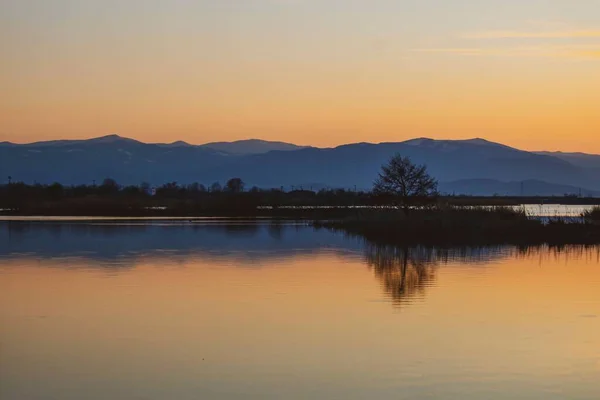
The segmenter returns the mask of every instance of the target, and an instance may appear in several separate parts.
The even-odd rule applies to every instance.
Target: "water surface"
[[[141,221],[134,223],[111,223],[102,221],[0,223],[0,399],[7,399],[469,399],[600,399],[600,251],[594,247],[532,248],[500,247],[447,249],[382,247],[299,224],[280,225],[269,222],[185,223],[174,221]]]

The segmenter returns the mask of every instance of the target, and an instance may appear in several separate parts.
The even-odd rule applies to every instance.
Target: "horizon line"
[[[509,147],[514,149],[531,153],[560,153],[564,154],[599,155],[595,153],[588,153],[581,151],[547,150],[526,150],[500,142],[493,141],[482,137],[473,137],[457,139],[438,139],[431,137],[418,137],[397,141],[392,141],[370,142],[364,141],[343,143],[331,146],[302,145],[282,140],[269,140],[256,137],[250,137],[242,139],[211,141],[199,144],[181,140],[177,140],[170,142],[147,142],[135,138],[113,133],[111,134],[81,138],[57,139],[42,140],[31,142],[23,142],[1,141],[0,145],[5,144],[20,146],[27,146],[57,142],[82,142],[112,138],[131,141],[148,145],[174,145],[180,143],[187,146],[200,147],[212,144],[218,144],[235,143],[247,141],[258,141],[268,143],[277,143],[291,145],[301,148],[334,149],[339,147],[351,145],[366,144],[374,145],[398,143],[405,143],[420,140],[442,141],[455,142],[484,141],[493,144]]]

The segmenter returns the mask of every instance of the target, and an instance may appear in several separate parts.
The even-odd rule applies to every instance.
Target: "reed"
[[[481,245],[490,244],[575,244],[600,243],[600,225],[571,223],[558,218],[546,224],[537,219],[529,218],[523,210],[509,207],[469,207],[437,206],[428,208],[413,210],[408,214],[392,210],[370,210],[343,219],[313,222],[316,227],[330,229],[362,237],[374,242],[397,245],[410,244],[450,245],[475,244]]]

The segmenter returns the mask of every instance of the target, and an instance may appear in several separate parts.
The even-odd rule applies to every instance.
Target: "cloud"
[[[412,52],[427,53],[451,54],[469,56],[523,57],[547,57],[571,59],[600,59],[600,45],[596,39],[594,43],[581,39],[593,39],[600,38],[600,29],[577,29],[569,28],[565,23],[554,21],[538,21],[530,25],[538,25],[530,31],[522,30],[504,30],[488,31],[464,34],[459,36],[464,47],[460,46],[454,46],[445,48],[425,48],[413,49]],[[479,40],[477,46],[473,46],[474,39]],[[526,41],[529,39],[539,39],[532,42]],[[510,39],[504,42],[500,39]]]
[[[573,30],[569,31],[558,31],[536,32],[504,31],[494,31],[466,34],[461,37],[467,39],[567,39],[590,38],[600,38],[600,30]]]
[[[448,53],[468,55],[479,55],[487,51],[485,49],[477,48],[424,48],[420,49],[412,49],[411,52],[432,53]]]
[[[424,53],[453,54],[467,56],[486,56],[509,57],[547,57],[577,59],[600,59],[600,46],[581,46],[573,45],[571,46],[526,46],[510,47],[468,48],[430,48],[412,49],[411,52]]]
[[[549,56],[550,54],[547,48],[539,47],[509,47],[495,48],[491,47],[489,48],[447,48],[413,49],[412,52],[427,53],[442,53],[462,55],[483,56],[539,56]]]

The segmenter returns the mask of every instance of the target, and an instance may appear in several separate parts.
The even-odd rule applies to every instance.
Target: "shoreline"
[[[439,207],[427,209],[414,209],[407,213],[394,209],[342,209],[330,208],[323,210],[272,210],[218,213],[205,215],[112,215],[0,215],[0,223],[8,226],[32,223],[135,223],[171,223],[180,225],[241,223],[245,224],[260,223],[301,223],[317,229],[325,229],[364,239],[373,243],[398,246],[417,244],[439,246],[488,245],[557,245],[580,244],[589,245],[600,244],[600,222],[596,217],[528,217],[525,212],[506,207],[489,208],[451,207]]]

